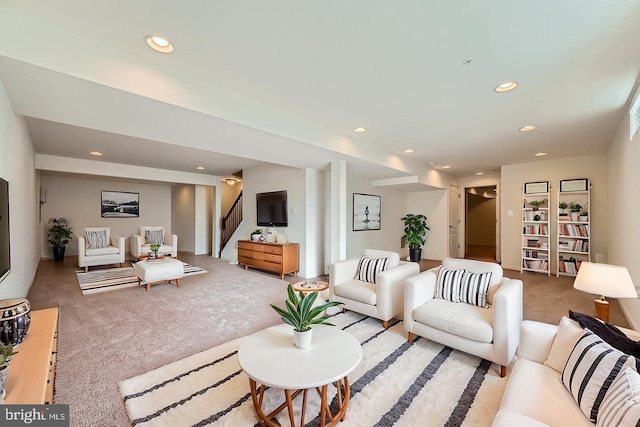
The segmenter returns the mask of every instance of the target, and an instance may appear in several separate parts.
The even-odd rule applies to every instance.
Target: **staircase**
[[[243,204],[242,202],[243,192],[241,191],[227,214],[221,219],[221,236],[220,257],[226,244],[230,241],[231,237],[242,221],[243,217],[242,208]]]

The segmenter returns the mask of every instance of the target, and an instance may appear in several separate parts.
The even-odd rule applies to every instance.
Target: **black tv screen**
[[[288,227],[287,194],[286,190],[272,192],[258,193],[256,195],[257,223],[258,226],[278,227]]]
[[[0,282],[9,274],[11,266],[10,257],[9,214],[9,183],[0,177]]]

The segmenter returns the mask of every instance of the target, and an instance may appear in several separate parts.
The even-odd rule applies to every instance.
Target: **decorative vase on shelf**
[[[570,212],[571,221],[574,222],[578,221],[579,213],[580,212]]]
[[[23,341],[28,331],[30,324],[30,302],[25,298],[17,298],[17,299],[0,300],[0,342],[3,344],[9,344],[16,346]]]
[[[582,213],[579,217],[579,221],[582,222],[588,222],[588,215],[582,215]]]

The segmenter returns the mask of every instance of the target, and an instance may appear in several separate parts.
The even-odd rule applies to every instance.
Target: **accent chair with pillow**
[[[506,368],[514,357],[518,344],[520,327],[523,320],[523,285],[521,280],[505,278],[501,266],[495,263],[462,259],[446,258],[441,266],[428,270],[406,280],[404,291],[404,325],[408,335],[408,341],[412,343],[414,334],[479,357],[500,365],[500,375],[504,377],[506,373]]]
[[[344,308],[382,320],[385,329],[388,328],[388,321],[395,317],[401,318],[403,310],[404,288],[404,280],[420,272],[419,263],[400,261],[399,253],[369,249],[365,249],[363,257],[359,259],[351,259],[335,262],[330,266],[329,289],[329,301],[339,301],[345,304]]]
[[[78,236],[78,265],[87,272],[89,266],[106,265],[119,263],[122,268],[125,260],[125,241],[124,237],[111,235],[111,231],[110,227],[91,227],[85,229],[85,234]]]
[[[140,227],[140,234],[131,236],[131,254],[137,259],[151,252],[150,245],[153,244],[159,244],[160,246],[158,252],[170,257],[177,258],[177,235],[165,235],[164,227],[154,226],[156,227],[143,226],[145,227]]]

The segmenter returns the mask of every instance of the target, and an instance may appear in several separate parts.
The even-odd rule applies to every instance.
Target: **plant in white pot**
[[[569,207],[570,211],[571,221],[578,221],[578,217],[582,209],[582,207],[579,203],[575,202],[571,202]]]
[[[13,355],[17,354],[17,352],[13,352],[13,345],[0,342],[0,392],[3,399],[6,395],[4,387],[6,382],[8,372],[9,362]]]
[[[251,241],[260,241],[262,236],[263,236],[263,230],[259,228],[256,228],[251,234]]]
[[[304,349],[309,348],[311,344],[312,329],[310,325],[320,324],[333,326],[333,324],[326,321],[329,318],[324,313],[328,308],[343,304],[342,302],[330,302],[314,307],[318,292],[299,292],[297,295],[290,283],[287,288],[288,298],[285,302],[285,308],[281,308],[271,304],[271,306],[281,317],[286,324],[293,325],[294,343],[297,348]]]

